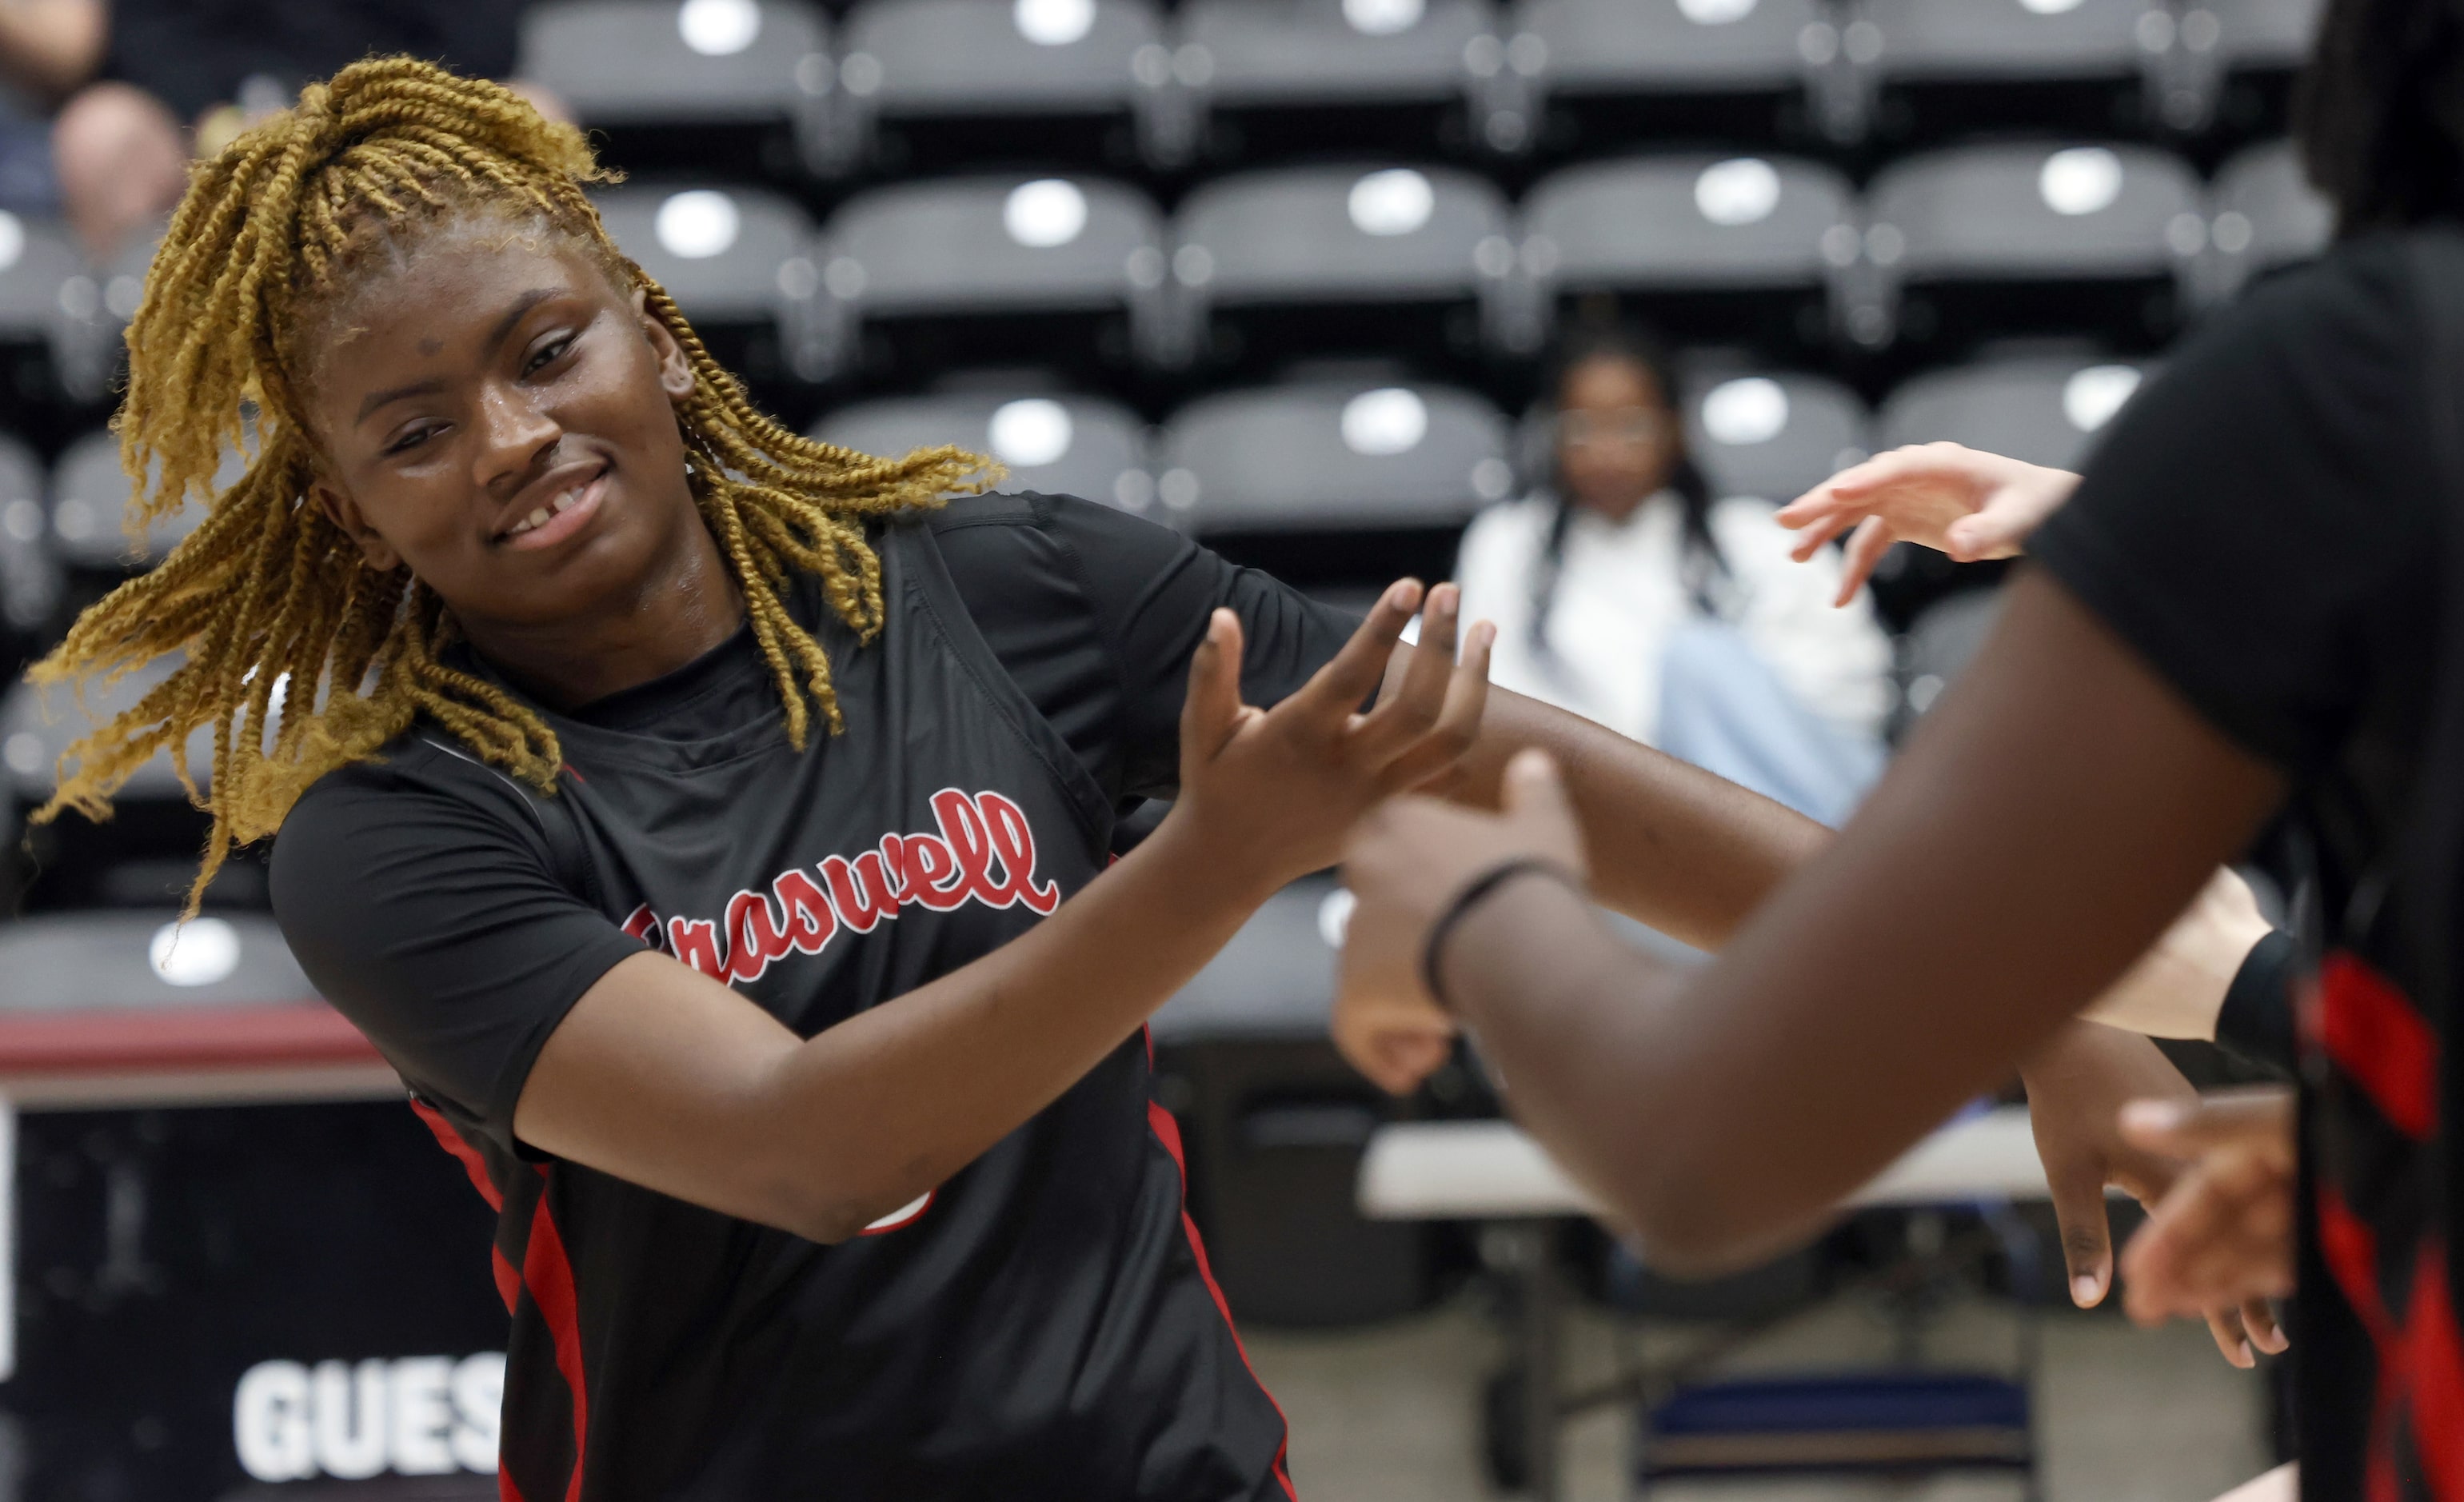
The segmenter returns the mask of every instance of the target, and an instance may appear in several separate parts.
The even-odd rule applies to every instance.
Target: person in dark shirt
[[[2306,88],[2303,138],[2313,174],[2339,209],[2340,239],[2321,262],[2270,281],[2185,348],[2120,417],[2073,497],[2036,534],[1998,630],[1831,850],[1764,906],[1714,964],[1687,983],[1616,946],[1576,900],[1585,845],[1544,761],[1517,764],[1506,819],[1402,801],[1372,819],[1346,864],[1357,894],[1337,1036],[1394,1086],[1460,1018],[1500,1065],[1517,1113],[1667,1261],[1719,1267],[1801,1236],[1827,1204],[2081,1009],[2210,875],[2273,820],[2289,816],[2320,896],[2314,1001],[2305,1002],[2299,1194],[2289,1143],[2270,1158],[2254,1137],[2205,1184],[2204,1230],[2159,1208],[2158,1304],[2284,1292],[2298,1266],[2296,1402],[2304,1494],[2321,1498],[2464,1498],[2464,1337],[2457,1326],[2455,1049],[2457,797],[2464,696],[2464,13],[2442,0],[2334,0]],[[2135,1129],[2142,1143],[2198,1145],[2160,1110]],[[2253,1234],[2299,1221],[2299,1252]]]
[[[35,676],[57,681],[182,653],[158,692],[78,745],[55,805],[99,812],[130,771],[203,731],[214,742],[201,892],[234,842],[272,837],[275,913],[309,976],[397,1068],[422,1115],[499,1214],[493,1272],[512,1321],[501,1432],[506,1494],[589,1498],[1289,1498],[1283,1417],[1248,1371],[1185,1212],[1174,1120],[1152,1100],[1142,1025],[1280,884],[1331,862],[1355,815],[1403,785],[1487,803],[1516,748],[1546,744],[1567,763],[1603,835],[1603,897],[1677,938],[1715,947],[1825,832],[1789,810],[1558,712],[1485,688],[1485,627],[1458,635],[1456,591],[1400,582],[1358,623],[1150,524],[1066,497],[976,495],[982,462],[949,448],[881,459],[801,439],[753,409],[663,292],[613,248],[589,203],[589,148],[505,89],[396,57],[353,64],[199,167],[132,325],[122,431],[145,515],[206,497],[206,518],[163,565],[91,607]],[[1139,799],[1173,800],[1152,835],[1111,863],[1115,819]],[[251,431],[247,473],[217,489],[224,446]],[[1423,645],[1395,646],[1416,609]]]

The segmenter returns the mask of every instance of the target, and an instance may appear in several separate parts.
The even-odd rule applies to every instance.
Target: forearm
[[[1769,799],[1566,712],[1524,696],[1493,689],[1480,737],[1471,755],[1435,790],[1457,802],[1494,808],[1505,764],[1517,750],[1537,745],[1557,760],[1583,823],[1592,881],[1596,899],[1677,939],[1708,950],[1720,947],[1750,913],[1794,871],[1829,842],[1829,829]]]
[[[1155,835],[1017,939],[914,990],[867,1009],[804,1040],[726,986],[659,955],[635,956],[602,977],[549,1037],[524,1086],[514,1126],[523,1142],[665,1193],[825,1242],[843,1239],[939,1184],[1068,1089],[1122,1042],[1217,951],[1274,885],[1225,861],[1218,845],[1191,837],[1185,821],[1168,820]]]

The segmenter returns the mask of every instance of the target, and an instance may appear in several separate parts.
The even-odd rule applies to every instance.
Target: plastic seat
[[[49,358],[47,372],[22,371],[17,382],[22,389],[37,390],[55,382],[80,399],[104,395],[112,354],[100,318],[100,289],[65,225],[0,210],[0,344]]]
[[[829,373],[814,229],[801,209],[781,195],[760,188],[641,185],[605,189],[597,199],[605,226],[619,247],[665,288],[694,325],[751,334],[740,348],[728,349],[756,382],[784,371],[810,382]]]
[[[1995,334],[2096,331],[2111,341],[2153,345],[2173,331],[2206,232],[2201,186],[2188,166],[2168,154],[2135,146],[1996,144],[1945,149],[1903,161],[1882,170],[1868,190],[1864,261],[1857,275],[1873,280],[1849,299],[1848,325],[1859,342],[1878,344],[1896,337],[1958,343]]]
[[[1419,155],[1444,144],[1485,143],[1508,150],[1524,145],[1529,118],[1496,111],[1498,100],[1514,98],[1492,7],[1485,0],[1190,0],[1178,11],[1179,45],[1173,57],[1173,80],[1191,91],[1207,114],[1206,147],[1215,156],[1258,158],[1343,147]]]
[[[1780,140],[1812,129],[1834,140],[1852,140],[1864,130],[1862,98],[1852,70],[1843,66],[1836,19],[1823,0],[1522,0],[1512,11],[1506,57],[1511,74],[1528,80],[1541,145],[1552,150],[1595,150],[1604,145],[1663,139],[1672,133],[1743,140]]]
[[[861,347],[865,370],[873,376],[936,375],[954,365],[1001,364],[1062,365],[1089,382],[1133,362],[1162,359],[1164,254],[1160,221],[1150,200],[1133,188],[1098,179],[1005,175],[932,180],[877,188],[847,201],[826,224],[824,235],[825,306],[833,370],[852,372]]]
[[[1507,420],[1486,400],[1460,388],[1422,385],[1373,386],[1331,380],[1229,391],[1193,401],[1167,423],[1158,456],[1158,497],[1166,513],[1237,562],[1263,566],[1301,587],[1380,585],[1408,571],[1431,579],[1448,577],[1461,526],[1478,508],[1511,492]]]
[[[1132,411],[1109,401],[1071,393],[951,393],[870,401],[833,412],[813,429],[815,437],[869,453],[894,457],[923,447],[953,444],[996,457],[1008,469],[1002,489],[1077,496],[1136,514],[1155,513],[1154,476],[1147,458],[1144,426]]]
[[[612,129],[620,137],[619,162],[708,171],[712,157],[708,136],[693,127],[755,133],[770,142],[768,167],[831,171],[847,155],[832,140],[832,70],[823,20],[807,7],[786,0],[553,0],[527,9],[521,22],[519,73],[553,89],[584,126]]]
[[[2221,296],[2236,291],[2253,276],[2314,257],[2325,249],[2334,232],[2334,208],[2309,183],[2291,144],[2279,142],[2247,149],[2226,164],[2218,173],[2212,191],[2213,215],[2210,232],[2214,257],[2220,268],[2213,294]]]
[[[1748,339],[1764,346],[1820,346],[1828,342],[1830,285],[1857,254],[1854,192],[1845,178],[1828,166],[1794,159],[1689,153],[1638,157],[1566,168],[1538,183],[1525,200],[1522,260],[1547,293],[1614,292],[1650,297],[1655,320],[1681,339]]]
[[[1158,15],[1141,0],[1020,0],[1001,5],[979,0],[874,0],[852,11],[840,33],[844,149],[871,155],[902,170],[953,163],[1058,159],[1129,166],[1138,159],[1160,167],[1184,160],[1191,146],[1192,118],[1170,82],[1170,61]]]
[[[0,434],[0,633],[28,642],[53,622],[61,601],[62,583],[58,562],[48,541],[45,474],[40,459],[16,438]]]
[[[1887,134],[1903,139],[2023,126],[2097,133],[2145,125],[2168,79],[2172,16],[2162,0],[2075,0],[2062,6],[2039,0],[1854,0],[1842,40],[1846,55],[1865,68],[1881,97],[1876,122]]]
[[[1828,378],[1795,373],[1737,373],[1693,384],[1684,407],[1688,450],[1718,497],[1751,497],[1784,504],[1845,467],[1867,457],[1873,441],[1871,413],[1852,391]]]
[[[1441,360],[1474,359],[1484,347],[1529,349],[1539,342],[1538,309],[1517,269],[1509,210],[1494,186],[1470,174],[1446,168],[1309,166],[1246,173],[1205,185],[1189,194],[1177,218],[1173,271],[1179,300],[1176,345],[1236,362],[1246,351],[1392,354],[1407,349]],[[1208,324],[1214,315],[1229,315],[1233,343]]]
[[[121,468],[118,438],[99,430],[78,438],[61,454],[51,478],[51,546],[57,559],[71,570],[113,574],[150,567],[164,560],[203,519],[203,511],[193,498],[181,511],[150,524],[143,540],[131,541],[125,520],[136,491],[131,478]],[[246,472],[248,458],[242,452],[228,453],[212,482],[218,489],[235,483]]]
[[[1929,372],[1905,382],[1885,400],[1879,414],[1879,443],[1884,449],[1945,439],[2040,465],[2079,470],[2097,434],[2104,430],[2150,373],[2145,364],[2078,356],[2032,356],[1986,361]]]
[[[167,1011],[183,1007],[321,1005],[271,917],[249,913],[219,913],[175,928],[176,909],[148,912],[85,912],[50,914],[0,924],[0,971],[11,979],[0,999],[0,1015],[14,1017],[50,1013],[115,1011]]]

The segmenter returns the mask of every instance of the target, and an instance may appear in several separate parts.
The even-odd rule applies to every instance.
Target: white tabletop
[[[1364,1216],[1379,1220],[1498,1219],[1594,1215],[1599,1207],[1532,1139],[1508,1121],[1396,1123],[1378,1129],[1366,1149],[1357,1182],[1357,1203]],[[2024,1106],[1999,1108],[1953,1122],[1925,1138],[1847,1202],[1856,1205],[1922,1204],[1979,1199],[2043,1200],[2048,1192]]]

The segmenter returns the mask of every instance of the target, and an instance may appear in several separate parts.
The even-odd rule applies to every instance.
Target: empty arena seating
[[[130,538],[126,519],[135,497],[131,478],[121,467],[118,438],[106,431],[93,431],[79,438],[62,453],[52,475],[50,517],[53,551],[62,563],[75,570],[113,576],[159,563],[203,518],[194,503],[150,524],[142,540]],[[214,483],[228,485],[244,474],[247,460],[237,452],[228,454]]]
[[[1187,90],[1175,87],[1161,16],[1142,0],[1022,0],[1007,6],[974,0],[873,0],[851,11],[839,34],[841,152],[851,163],[869,158],[884,168],[912,169],[948,163],[1016,158],[1022,138],[1035,142],[1032,157],[1060,161],[1166,167],[1185,160],[1194,144],[1195,118]]]
[[[60,604],[61,583],[58,563],[48,541],[49,524],[45,473],[38,457],[19,440],[0,433],[0,665],[14,666],[51,624]]]
[[[1491,184],[1463,170],[1436,167],[1328,166],[1267,170],[1219,179],[1193,191],[1178,213],[1173,271],[1180,319],[1177,339],[1198,357],[1260,370],[1298,354],[1336,352],[1417,356],[1438,362],[1469,363],[1486,349],[1531,348],[1537,334],[1534,307],[1521,297],[1510,213],[1503,196]]]
[[[2206,231],[2200,184],[2185,162],[2150,148],[2120,144],[1986,144],[1940,150],[1896,163],[1878,175],[1866,195],[1865,263],[1874,281],[1848,316],[1855,335],[1876,344],[1897,337],[1954,349],[1991,333],[2101,330],[2123,342],[2150,346],[2173,331]]]
[[[826,224],[822,245],[830,371],[913,381],[958,366],[1013,362],[1067,366],[1094,379],[1168,359],[1163,233],[1153,205],[1135,189],[1096,178],[1002,176],[926,180],[872,189],[847,202]]]
[[[1947,439],[2038,464],[2069,469],[2079,468],[2094,439],[2137,390],[2147,372],[2144,364],[2080,355],[2024,355],[1936,370],[1904,383],[1886,399],[1878,417],[1879,446],[1883,449]]]
[[[1789,372],[1721,373],[1690,383],[1684,409],[1688,450],[1717,495],[1753,497],[1783,504],[1839,470],[1867,456],[1873,445],[1872,416],[1852,390],[1827,378]]]
[[[2253,276],[2316,256],[2333,233],[2333,210],[2307,183],[2291,144],[2279,142],[2250,148],[2228,162],[2218,172],[2213,190],[2210,238],[2217,270],[2208,295],[2217,300],[2231,296]]]
[[[1406,152],[1441,142],[1459,147],[1482,143],[1507,149],[1520,148],[1528,118],[1507,122],[1492,113],[1493,83],[1503,77],[1504,55],[1487,0],[1186,0],[1177,13],[1179,44],[1172,60],[1175,79],[1197,94],[1206,114],[1205,148],[1217,159],[1260,158],[1340,148]]]
[[[1076,496],[1161,519],[1143,424],[1127,409],[1109,401],[1063,392],[986,393],[969,391],[869,401],[833,412],[813,430],[816,437],[866,453],[895,457],[919,448],[957,445],[999,459],[1008,471],[1002,488]]]
[[[1749,341],[1774,350],[1819,348],[1829,342],[1831,284],[1857,254],[1855,198],[1846,177],[1832,167],[1797,159],[1689,153],[1614,160],[1566,168],[1536,184],[1524,202],[1522,261],[1543,289],[1544,301],[1601,292],[1637,295],[1672,338]]]
[[[2143,127],[2153,114],[2145,107],[2167,79],[2164,64],[2169,46],[2169,11],[2162,0],[1854,0],[1841,42],[1849,60],[1868,69],[1881,97],[1876,122],[1889,136],[1938,138],[1983,129],[2021,126],[2096,133]]]
[[[1526,87],[1540,146],[1552,152],[1592,151],[1670,135],[1773,141],[1814,132],[1837,141],[1855,140],[1865,130],[1864,91],[1841,52],[1837,17],[1824,0],[1523,0],[1511,11],[1502,62]]]
[[[663,286],[697,327],[740,331],[753,337],[722,347],[757,383],[787,371],[809,382],[829,376],[835,351],[828,339],[812,226],[801,209],[783,196],[757,188],[667,187],[630,184],[603,191],[598,200],[602,218],[614,241]]]
[[[521,22],[520,73],[553,89],[583,125],[617,132],[623,155],[635,166],[705,166],[710,160],[710,138],[693,130],[752,133],[755,146],[731,158],[750,166],[834,171],[844,166],[848,153],[833,134],[835,80],[823,22],[813,11],[794,0],[552,0],[527,9]]]

